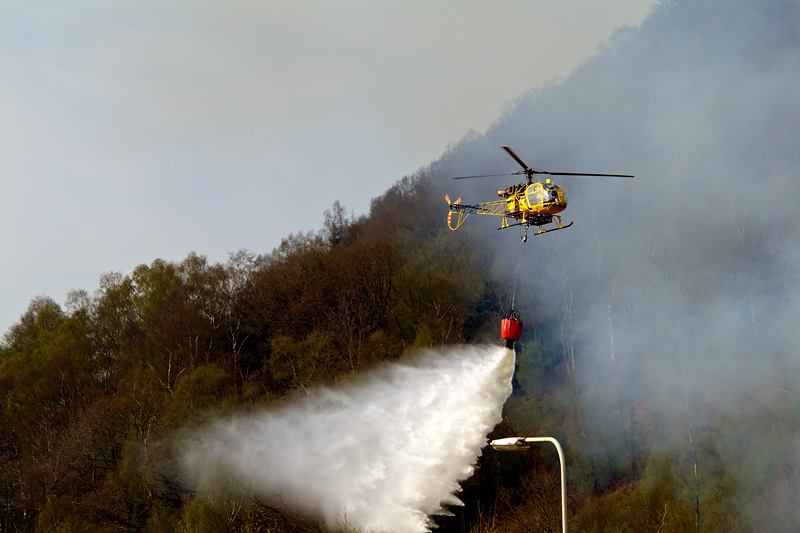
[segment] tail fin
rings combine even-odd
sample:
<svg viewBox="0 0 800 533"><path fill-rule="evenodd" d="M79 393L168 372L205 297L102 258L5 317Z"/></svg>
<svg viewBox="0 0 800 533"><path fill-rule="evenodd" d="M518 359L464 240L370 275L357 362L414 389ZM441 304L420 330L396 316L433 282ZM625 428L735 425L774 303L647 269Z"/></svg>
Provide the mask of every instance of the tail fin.
<svg viewBox="0 0 800 533"><path fill-rule="evenodd" d="M445 197L446 202L451 206L454 204L459 204L461 200L460 196L455 202L451 202L451 201L448 194L446 194Z"/></svg>
<svg viewBox="0 0 800 533"><path fill-rule="evenodd" d="M455 227L452 226L452 217L453 213L452 206L460 203L461 199L460 196L456 202L451 202L449 197L446 193L445 199L451 208L448 214L447 220L448 226L451 230L456 230L461 224L466 217L463 213L459 212L459 217Z"/></svg>

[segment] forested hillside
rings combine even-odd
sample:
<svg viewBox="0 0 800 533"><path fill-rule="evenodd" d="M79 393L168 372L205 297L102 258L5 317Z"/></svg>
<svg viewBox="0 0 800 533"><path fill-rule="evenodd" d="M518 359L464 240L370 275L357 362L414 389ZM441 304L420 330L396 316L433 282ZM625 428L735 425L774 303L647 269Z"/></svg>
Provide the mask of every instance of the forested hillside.
<svg viewBox="0 0 800 533"><path fill-rule="evenodd" d="M193 253L177 264L158 259L127 274L109 273L94 292L74 291L63 308L48 297L38 297L5 336L0 361L3 532L22 529L109 530L235 530L283 524L283 530L318 529L311 518L295 517L290 510L248 503L240 514L191 495L176 468L174 444L181 428L196 427L218 414L277 404L284 398L319 385L345 381L380 362L393 361L415 348L467 342L488 321L496 327L501 301L488 279L485 255L475 251L477 241L467 232L457 235L442 231L441 214L428 208L430 178L423 173L403 179L373 203L370 215L354 220L337 201L327 213L325 227L314 233L291 235L268 255L234 252L226 264L209 264L204 257Z"/></svg>
<svg viewBox="0 0 800 533"><path fill-rule="evenodd" d="M491 217L473 216L457 233L446 229L444 192L470 203L489 200L514 180L448 180L453 176L518 170L498 145L509 144L529 165L553 171L632 173L635 180L563 179L570 201L564 221L576 221L571 229L529 238L516 299L526 324L518 349L515 392L506 405L506 420L493 433L556 436L567 450L571 531L790 531L800 529L800 340L799 151L800 4L791 0L680 0L661 2L638 29L623 29L566 79L521 95L486 132L469 134L429 166L401 180L373 202L369 213L355 217L336 201L318 232L290 235L273 252L234 252L226 264L211 264L198 252L177 263L150 259L130 273L108 273L92 291L75 291L62 306L45 296L36 298L3 338L0 359L0 530L203 531L318 531L322 526L291 508L234 494L213 499L189 490L175 464L175 447L185 433L221 415L275 406L320 385L351 381L381 362L398 360L419 347L499 341L499 315L507 305L521 244L515 228L498 232ZM549 449L508 456L487 449L474 476L463 484L465 507L439 522L445 531L499 531L559 530L558 463Z"/></svg>

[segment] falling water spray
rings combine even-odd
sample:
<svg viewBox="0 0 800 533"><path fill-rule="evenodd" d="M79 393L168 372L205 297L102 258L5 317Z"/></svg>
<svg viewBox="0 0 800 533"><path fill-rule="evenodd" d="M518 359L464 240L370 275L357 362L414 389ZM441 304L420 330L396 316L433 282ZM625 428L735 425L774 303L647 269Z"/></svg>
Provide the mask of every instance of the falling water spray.
<svg viewBox="0 0 800 533"><path fill-rule="evenodd" d="M305 399L279 409L222 420L199 433L186 447L182 465L201 490L209 490L225 480L232 480L265 497L277 497L297 508L319 516L332 528L346 517L348 523L365 531L417 532L429 530L429 516L447 511L444 506L461 504L455 495L460 489L459 482L471 476L487 435L501 419L502 406L510 393L514 362L513 349L484 346L462 346L422 352L413 362L383 366L355 385L334 389L321 389Z"/></svg>

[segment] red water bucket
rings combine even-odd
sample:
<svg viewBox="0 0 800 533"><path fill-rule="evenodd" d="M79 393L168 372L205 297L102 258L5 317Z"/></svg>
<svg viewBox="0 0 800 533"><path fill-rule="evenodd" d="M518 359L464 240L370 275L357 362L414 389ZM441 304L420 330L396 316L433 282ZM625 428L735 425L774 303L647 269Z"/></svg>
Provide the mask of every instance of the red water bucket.
<svg viewBox="0 0 800 533"><path fill-rule="evenodd" d="M523 321L512 318L503 318L501 321L501 336L506 342L506 346L509 347L513 346L513 342L518 341L521 336L523 328Z"/></svg>

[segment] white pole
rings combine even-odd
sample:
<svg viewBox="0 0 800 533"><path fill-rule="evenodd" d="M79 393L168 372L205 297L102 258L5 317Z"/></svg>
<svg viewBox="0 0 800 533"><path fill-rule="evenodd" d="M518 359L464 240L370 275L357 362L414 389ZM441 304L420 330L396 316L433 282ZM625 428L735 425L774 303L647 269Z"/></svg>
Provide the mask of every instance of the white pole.
<svg viewBox="0 0 800 533"><path fill-rule="evenodd" d="M560 464L561 490L562 512L562 532L567 533L567 510L566 487L566 471L565 460L563 450L560 444L555 438L549 437L507 437L509 438L497 439L490 442L493 448L499 451L518 451L530 449L532 443L543 442L550 442L555 446L558 453Z"/></svg>

